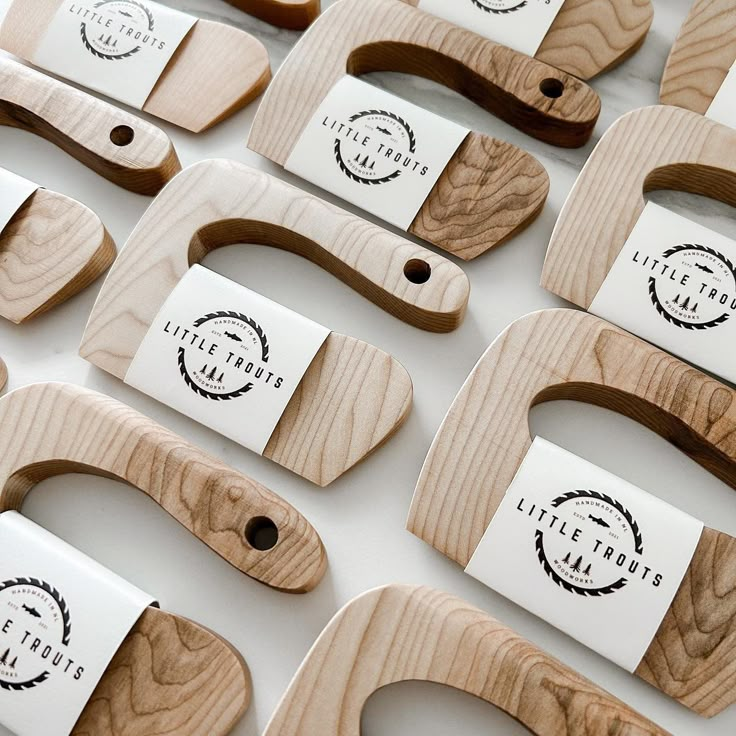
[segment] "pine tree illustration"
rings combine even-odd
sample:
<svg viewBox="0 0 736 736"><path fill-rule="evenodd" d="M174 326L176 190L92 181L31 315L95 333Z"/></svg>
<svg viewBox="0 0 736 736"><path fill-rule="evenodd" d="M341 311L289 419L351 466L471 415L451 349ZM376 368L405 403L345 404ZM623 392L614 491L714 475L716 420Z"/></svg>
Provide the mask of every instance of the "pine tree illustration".
<svg viewBox="0 0 736 736"><path fill-rule="evenodd" d="M14 670L16 667L17 662L17 658L16 656L10 664L9 667Z"/></svg>
<svg viewBox="0 0 736 736"><path fill-rule="evenodd" d="M224 370L220 375L217 380L218 383L222 384L224 379Z"/></svg>
<svg viewBox="0 0 736 736"><path fill-rule="evenodd" d="M582 565L583 561L583 557L581 556L580 556L573 565L571 569L575 572L580 572Z"/></svg>
<svg viewBox="0 0 736 736"><path fill-rule="evenodd" d="M203 375L206 374L208 369L208 365L206 363L201 370L200 369L200 373Z"/></svg>
<svg viewBox="0 0 736 736"><path fill-rule="evenodd" d="M591 564L590 563L582 574L588 577L592 574L591 573L592 563Z"/></svg>
<svg viewBox="0 0 736 736"><path fill-rule="evenodd" d="M680 294L678 294L674 299L673 301L675 305L679 305L680 301Z"/></svg>
<svg viewBox="0 0 736 736"><path fill-rule="evenodd" d="M570 564L571 557L571 553L568 552L566 556L563 559L563 564Z"/></svg>
<svg viewBox="0 0 736 736"><path fill-rule="evenodd" d="M0 659L0 665L7 665L7 659L10 654L10 651L8 647Z"/></svg>
<svg viewBox="0 0 736 736"><path fill-rule="evenodd" d="M216 380L215 379L216 370L216 366L213 366L210 372L207 376L207 380L212 381Z"/></svg>
<svg viewBox="0 0 736 736"><path fill-rule="evenodd" d="M697 313L697 311L699 304L697 303L695 304L694 304L690 311L693 313Z"/></svg>
<svg viewBox="0 0 736 736"><path fill-rule="evenodd" d="M682 309L687 310L689 307L690 301L690 297L688 296L681 305Z"/></svg>

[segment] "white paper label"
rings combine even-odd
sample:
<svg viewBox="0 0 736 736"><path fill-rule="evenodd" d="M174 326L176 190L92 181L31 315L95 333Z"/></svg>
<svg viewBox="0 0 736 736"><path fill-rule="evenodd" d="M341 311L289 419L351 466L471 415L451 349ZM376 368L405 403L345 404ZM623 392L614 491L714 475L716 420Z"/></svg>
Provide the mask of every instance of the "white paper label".
<svg viewBox="0 0 736 736"><path fill-rule="evenodd" d="M37 66L141 110L168 63L197 20L194 16L145 0L63 0L30 61Z"/></svg>
<svg viewBox="0 0 736 736"><path fill-rule="evenodd" d="M282 414L308 368L330 333L328 329L208 269L194 265L172 292L151 325L126 374L125 382L248 448L262 454Z"/></svg>
<svg viewBox="0 0 736 736"><path fill-rule="evenodd" d="M5 169L0 168L0 234L20 208L39 187L34 183Z"/></svg>
<svg viewBox="0 0 736 736"><path fill-rule="evenodd" d="M566 0L419 0L419 9L435 15L529 56L536 54L556 17Z"/></svg>
<svg viewBox="0 0 736 736"><path fill-rule="evenodd" d="M467 135L469 130L347 74L332 88L303 132L285 165L286 169L403 229L408 230L438 179Z"/></svg>
<svg viewBox="0 0 736 736"><path fill-rule="evenodd" d="M648 203L590 307L589 311L647 340L684 359L732 381L736 381L736 352L731 346L736 345L736 242L653 203Z"/></svg>
<svg viewBox="0 0 736 736"><path fill-rule="evenodd" d="M19 736L64 736L70 733L114 655L145 609L156 602L152 598L16 512L9 511L0 515L0 723Z"/></svg>
<svg viewBox="0 0 736 736"><path fill-rule="evenodd" d="M706 113L706 117L736 129L736 63L730 70L719 91L716 95Z"/></svg>
<svg viewBox="0 0 736 736"><path fill-rule="evenodd" d="M633 673L649 647L683 579L702 534L703 524L663 501L541 438L536 438L465 571L528 610Z"/></svg>

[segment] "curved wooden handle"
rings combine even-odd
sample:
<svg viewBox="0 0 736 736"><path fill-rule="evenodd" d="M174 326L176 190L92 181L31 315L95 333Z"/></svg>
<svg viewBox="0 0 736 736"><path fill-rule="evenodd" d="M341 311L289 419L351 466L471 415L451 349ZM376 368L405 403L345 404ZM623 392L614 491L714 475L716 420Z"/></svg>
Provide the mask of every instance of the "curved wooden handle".
<svg viewBox="0 0 736 736"><path fill-rule="evenodd" d="M250 14L276 26L294 30L302 30L306 28L319 16L321 8L321 0L226 0L231 4Z"/></svg>
<svg viewBox="0 0 736 736"><path fill-rule="evenodd" d="M457 598L425 587L393 585L363 594L343 608L327 626L301 666L266 729L264 736L360 736L360 715L369 697L380 688L403 681L424 681L449 686L478 697L508 713L537 736L589 736L618 733L630 736L668 736L666 732L483 612Z"/></svg>
<svg viewBox="0 0 736 736"><path fill-rule="evenodd" d="M304 517L278 496L130 408L113 399L81 387L55 382L20 388L0 399L0 426L6 430L0 436L0 511L19 509L27 492L37 483L50 476L73 472L93 473L122 480L145 492L186 528L236 568L266 585L286 592L301 593L313 589L326 570L326 555L319 536ZM279 538L271 550L256 549L258 531L275 526Z"/></svg>
<svg viewBox="0 0 736 736"><path fill-rule="evenodd" d="M408 529L450 558L466 567L532 443L527 415L534 405L548 400L571 399L599 405L625 415L655 431L729 485L736 487L736 392L668 354L594 316L571 310L547 310L526 316L512 324L486 351L453 403L431 447L417 485L407 525ZM736 700L736 668L732 665L736 640L736 541L730 536L706 529L684 581L637 674L702 715L714 715Z"/></svg>
<svg viewBox="0 0 736 736"><path fill-rule="evenodd" d="M66 196L40 188L23 205L0 234L0 252L3 256L0 266L0 316L18 324L34 317L67 300L97 279L114 261L116 253L115 244L97 215L80 203Z"/></svg>
<svg viewBox="0 0 736 736"><path fill-rule="evenodd" d="M705 115L736 59L736 9L730 0L695 0L688 17L682 27L668 58L661 83L660 100L662 104L678 106Z"/></svg>
<svg viewBox="0 0 736 736"><path fill-rule="evenodd" d="M99 174L124 188L142 194L155 195L181 168L171 141L160 129L101 100L4 57L0 57L0 124L20 128L44 137Z"/></svg>
<svg viewBox="0 0 736 736"><path fill-rule="evenodd" d="M7 367L1 357L0 360L0 393L3 391L7 383L8 375Z"/></svg>
<svg viewBox="0 0 736 736"><path fill-rule="evenodd" d="M588 160L565 203L554 230L545 262L541 283L545 288L586 309L590 306L645 207L644 192L660 189L669 189L705 195L736 206L736 131L689 111L669 106L655 106L641 109L623 116L606 132Z"/></svg>
<svg viewBox="0 0 736 736"><path fill-rule="evenodd" d="M529 134L556 145L572 147L581 146L590 138L600 111L600 101L596 93L582 81L555 68L457 27L396 0L374 0L369 5L359 0L344 0L329 7L303 37L283 64L264 97L251 131L249 147L283 166L299 136L330 89L346 73L358 75L375 71L405 72L434 80L459 92L499 117Z"/></svg>

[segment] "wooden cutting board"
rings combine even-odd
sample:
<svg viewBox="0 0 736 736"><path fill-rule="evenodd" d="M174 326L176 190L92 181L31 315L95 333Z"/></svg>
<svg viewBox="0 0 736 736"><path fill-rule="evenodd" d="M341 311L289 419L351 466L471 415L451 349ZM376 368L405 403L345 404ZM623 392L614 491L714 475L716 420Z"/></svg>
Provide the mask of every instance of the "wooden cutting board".
<svg viewBox="0 0 736 736"><path fill-rule="evenodd" d="M273 25L294 30L302 30L308 27L320 13L321 0L226 0L232 5Z"/></svg>
<svg viewBox="0 0 736 736"><path fill-rule="evenodd" d="M64 195L44 189L38 189L24 204L0 233L0 316L18 324L26 321L62 303L95 281L114 261L116 253L115 244L97 215L80 203Z"/></svg>
<svg viewBox="0 0 736 736"><path fill-rule="evenodd" d="M264 736L356 736L360 733L361 713L367 701L378 689L401 682L419 681L445 685L473 695L497 707L522 724L535 736L597 736L619 734L629 736L668 736L668 733L479 609L453 596L425 587L392 585L365 593L349 603L330 622L308 654L268 724Z"/></svg>
<svg viewBox="0 0 736 736"><path fill-rule="evenodd" d="M669 106L655 106L634 111L620 118L604 135L588 160L566 201L553 232L543 270L541 283L544 288L585 309L589 308L645 207L644 192L666 189L703 194L736 207L736 131L689 111Z"/></svg>
<svg viewBox="0 0 736 736"><path fill-rule="evenodd" d="M729 0L695 0L688 17L682 27L668 58L661 83L660 100L663 104L678 106L701 114L705 114L722 85L730 69L736 60L736 6Z"/></svg>
<svg viewBox="0 0 736 736"><path fill-rule="evenodd" d="M467 293L467 279L456 266L269 176L231 161L202 162L188 169L162 192L142 218L106 279L89 320L80 349L81 356L122 380L157 313L189 268L218 246L241 242L269 244L307 256L395 314L424 325L454 324L463 312ZM326 486L389 439L406 419L412 402L412 383L405 369L387 353L360 340L332 333L319 351L289 403L266 448L264 456L319 485ZM405 277L406 264L416 259L431 264L436 280L416 285ZM435 321L431 312L440 312Z"/></svg>
<svg viewBox="0 0 736 736"><path fill-rule="evenodd" d="M69 473L89 473L123 481L145 493L201 541L239 570L271 588L292 593L310 592L323 577L327 562L322 542L310 523L285 500L122 403L89 389L62 383L41 383L20 388L0 398L0 511L20 510L26 495L36 484L49 477Z"/></svg>
<svg viewBox="0 0 736 736"><path fill-rule="evenodd" d="M600 111L600 99L587 84L553 67L493 43L396 0L373 0L369 5L359 0L344 0L331 6L310 28L281 67L258 109L247 146L283 167L312 116L337 81L347 73L357 75L382 70L405 72L430 78L460 92L493 113L531 135L556 145L581 146L589 139ZM450 161L408 231L462 258L471 259L518 233L537 216L544 204L550 183L543 167L531 155L510 144L473 131Z"/></svg>
<svg viewBox="0 0 736 736"><path fill-rule="evenodd" d="M495 514L531 444L528 415L533 406L549 400L570 399L602 406L630 417L663 436L720 479L736 488L736 392L649 344L592 315L570 310L549 310L533 313L513 323L486 351L457 396L432 445L419 478L407 525L410 531L465 568ZM707 527L679 590L636 674L674 699L703 716L715 716L736 700L736 585L736 539Z"/></svg>
<svg viewBox="0 0 736 736"><path fill-rule="evenodd" d="M654 12L651 0L565 0L537 53L535 58L585 80L616 67L636 52L644 42L652 23ZM420 0L403 0L416 7Z"/></svg>
<svg viewBox="0 0 736 736"><path fill-rule="evenodd" d="M61 148L89 168L122 187L141 194L154 195L182 168L169 137L157 127L92 96L0 55L0 124L18 128L38 134Z"/></svg>
<svg viewBox="0 0 736 736"><path fill-rule="evenodd" d="M162 74L142 109L145 112L194 132L200 132L214 125L248 104L262 93L270 79L270 64L267 52L262 43L248 33L229 25L199 19L177 50ZM27 61L32 59L53 17L64 0L13 0L0 29L0 47Z"/></svg>

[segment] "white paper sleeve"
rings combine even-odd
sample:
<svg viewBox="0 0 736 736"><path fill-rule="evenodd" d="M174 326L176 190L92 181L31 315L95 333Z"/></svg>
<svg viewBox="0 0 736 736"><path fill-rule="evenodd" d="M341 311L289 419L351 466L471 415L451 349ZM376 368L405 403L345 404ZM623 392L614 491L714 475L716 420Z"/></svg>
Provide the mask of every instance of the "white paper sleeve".
<svg viewBox="0 0 736 736"><path fill-rule="evenodd" d="M37 48L29 60L35 65L136 108L142 109L164 70L181 43L197 21L195 17L148 0L62 0L61 4L48 26Z"/></svg>
<svg viewBox="0 0 736 736"><path fill-rule="evenodd" d="M651 643L683 579L702 534L703 524L652 495L541 438L536 438L465 571L503 595L629 671L634 673Z"/></svg>
<svg viewBox="0 0 736 736"><path fill-rule="evenodd" d="M486 37L494 42L507 46L530 56L535 56L550 29L565 0L419 0L418 8Z"/></svg>
<svg viewBox="0 0 736 736"><path fill-rule="evenodd" d="M736 129L736 63L731 68L727 76L706 113L706 116L718 122Z"/></svg>
<svg viewBox="0 0 736 736"><path fill-rule="evenodd" d="M257 453L262 454L280 418L308 368L330 333L328 329L208 269L195 264L176 286L152 323L127 372L125 382Z"/></svg>
<svg viewBox="0 0 736 736"><path fill-rule="evenodd" d="M19 736L64 736L70 733L114 655L145 609L155 603L152 598L16 512L0 513L0 723Z"/></svg>
<svg viewBox="0 0 736 736"><path fill-rule="evenodd" d="M22 206L39 187L34 183L5 169L0 168L0 234L3 231L13 217Z"/></svg>
<svg viewBox="0 0 736 736"><path fill-rule="evenodd" d="M468 134L469 130L347 74L330 91L302 133L285 165L286 169L404 230L408 230L437 181Z"/></svg>
<svg viewBox="0 0 736 736"><path fill-rule="evenodd" d="M736 380L736 242L653 203L648 203L590 306L589 311L651 342L676 355L732 382Z"/></svg>

